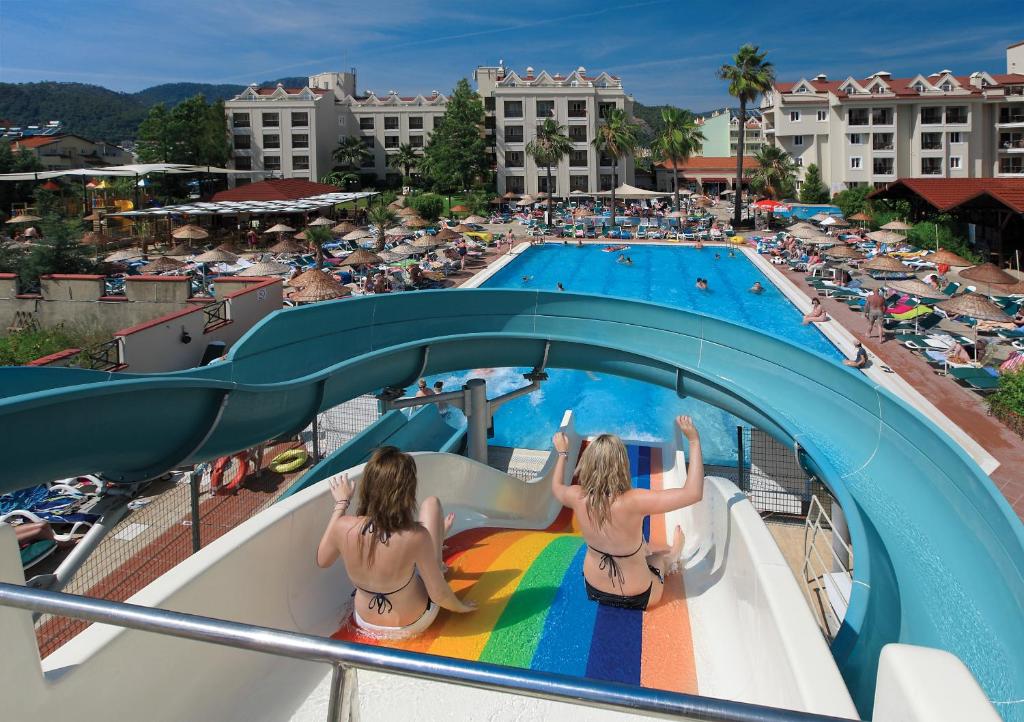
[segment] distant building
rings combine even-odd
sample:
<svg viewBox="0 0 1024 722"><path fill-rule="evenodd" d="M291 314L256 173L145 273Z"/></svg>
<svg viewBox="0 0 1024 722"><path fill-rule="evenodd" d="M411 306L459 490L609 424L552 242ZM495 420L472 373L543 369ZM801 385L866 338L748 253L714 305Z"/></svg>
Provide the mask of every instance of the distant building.
<svg viewBox="0 0 1024 722"><path fill-rule="evenodd" d="M705 139L699 154L697 155L718 158L737 155L740 122L738 110L722 109L698 116L697 120ZM744 155L755 155L765 143L760 113L755 110L747 112L747 118L744 124Z"/></svg>
<svg viewBox="0 0 1024 722"><path fill-rule="evenodd" d="M695 156L680 164L678 170L680 191L684 189L713 196L721 194L726 191L735 189L736 168L737 160L735 156L716 157L702 156ZM658 191L671 192L674 188L672 176L673 167L671 162L665 161L655 165L655 186ZM744 156L744 171L760 167L757 160L751 156ZM748 182L744 178L744 187Z"/></svg>
<svg viewBox="0 0 1024 722"><path fill-rule="evenodd" d="M92 141L74 134L38 134L5 139L10 143L11 152L27 152L36 156L45 170L64 170L88 167L98 167L133 163L133 154L118 146L110 143Z"/></svg>
<svg viewBox="0 0 1024 722"><path fill-rule="evenodd" d="M0 119L0 139L9 140L26 137L30 137L44 135L56 135L65 133L62 121L56 120L50 121L42 125L36 125L20 126L11 121L4 119Z"/></svg>

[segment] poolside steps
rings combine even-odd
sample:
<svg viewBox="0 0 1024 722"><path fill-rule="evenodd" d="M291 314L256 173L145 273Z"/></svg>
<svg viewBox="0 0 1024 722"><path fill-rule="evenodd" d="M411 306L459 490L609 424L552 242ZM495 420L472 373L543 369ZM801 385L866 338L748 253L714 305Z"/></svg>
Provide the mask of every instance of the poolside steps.
<svg viewBox="0 0 1024 722"><path fill-rule="evenodd" d="M537 477L541 472L550 455L550 450L538 450L491 445L488 448L488 465L511 476L522 479L531 479Z"/></svg>

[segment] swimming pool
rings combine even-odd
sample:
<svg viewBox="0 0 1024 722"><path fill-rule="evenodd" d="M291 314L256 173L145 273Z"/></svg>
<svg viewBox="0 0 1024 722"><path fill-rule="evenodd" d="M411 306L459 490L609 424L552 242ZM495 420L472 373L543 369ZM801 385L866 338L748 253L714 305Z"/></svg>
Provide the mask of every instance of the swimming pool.
<svg viewBox="0 0 1024 722"><path fill-rule="evenodd" d="M842 356L816 327L801 325L802 315L779 290L741 252L730 258L727 249L640 245L625 251L634 262L630 267L617 262L618 253L605 253L598 244L580 247L552 243L531 247L485 282L482 287L554 290L560 282L566 290L646 300L715 315L782 336L838 360ZM742 424L737 418L717 408L692 399L679 399L672 391L631 379L571 370L551 369L540 390L505 404L495 416L493 444L546 450L565 410L574 409L578 431L584 434L611 432L636 442L660 441L672 434L672 419L679 414L693 415L702 433L705 462L733 466L736 460L736 426ZM525 385L522 374L530 369L474 369L430 378L443 381L446 390L454 390L475 376L487 379L489 398ZM696 277L708 279L707 292L695 288ZM765 289L759 296L748 291L756 280Z"/></svg>

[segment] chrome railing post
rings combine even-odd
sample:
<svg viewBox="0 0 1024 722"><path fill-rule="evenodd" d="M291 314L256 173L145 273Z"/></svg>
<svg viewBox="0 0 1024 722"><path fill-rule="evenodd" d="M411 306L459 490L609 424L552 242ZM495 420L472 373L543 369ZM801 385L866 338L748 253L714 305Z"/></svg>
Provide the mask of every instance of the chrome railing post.
<svg viewBox="0 0 1024 722"><path fill-rule="evenodd" d="M350 722L353 717L353 705L357 699L356 689L357 679L357 670L353 667L341 664L334 664L330 685L330 693L327 717L327 722Z"/></svg>

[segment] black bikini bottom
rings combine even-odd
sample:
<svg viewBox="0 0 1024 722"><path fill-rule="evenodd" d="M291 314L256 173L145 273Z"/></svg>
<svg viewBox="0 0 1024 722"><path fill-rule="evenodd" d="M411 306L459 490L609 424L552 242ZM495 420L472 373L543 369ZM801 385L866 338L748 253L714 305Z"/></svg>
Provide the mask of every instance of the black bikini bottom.
<svg viewBox="0 0 1024 722"><path fill-rule="evenodd" d="M634 595L619 595L599 590L593 586L584 578L588 599L603 605L626 609L646 610L654 582L644 592ZM661 573L655 566L647 565L651 572L656 575L660 583L664 583Z"/></svg>

